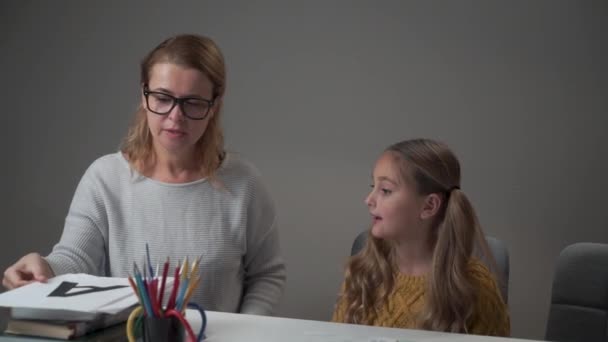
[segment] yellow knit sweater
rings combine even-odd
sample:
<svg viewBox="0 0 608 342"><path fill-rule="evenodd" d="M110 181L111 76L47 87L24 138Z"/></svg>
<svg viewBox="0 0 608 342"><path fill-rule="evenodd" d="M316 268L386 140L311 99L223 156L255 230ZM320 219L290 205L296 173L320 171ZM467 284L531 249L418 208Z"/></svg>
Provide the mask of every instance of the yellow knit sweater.
<svg viewBox="0 0 608 342"><path fill-rule="evenodd" d="M507 308L499 291L495 278L487 268L480 261L472 260L469 264L471 280L476 288L477 297L474 312L467 325L468 332L472 334L485 335L506 336L510 335L510 320ZM398 273L396 277L394 290L371 325L387 327L415 329L417 316L421 313L425 302L426 276L410 276ZM347 304L344 300L339 299L331 321L338 322L343 322Z"/></svg>

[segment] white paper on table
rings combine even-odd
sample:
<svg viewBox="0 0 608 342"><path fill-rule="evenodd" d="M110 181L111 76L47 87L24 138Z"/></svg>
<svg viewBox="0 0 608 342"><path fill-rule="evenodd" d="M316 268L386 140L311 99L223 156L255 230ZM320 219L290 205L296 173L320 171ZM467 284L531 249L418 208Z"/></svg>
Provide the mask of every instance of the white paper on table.
<svg viewBox="0 0 608 342"><path fill-rule="evenodd" d="M126 278L99 277L86 274L66 274L49 279L47 283L34 282L10 291L0 294L0 307L43 309L73 311L88 313L100 313L115 314L139 302ZM62 284L68 287L73 286L70 290L62 293L55 292L55 296L49 296ZM109 289L109 287L118 287Z"/></svg>

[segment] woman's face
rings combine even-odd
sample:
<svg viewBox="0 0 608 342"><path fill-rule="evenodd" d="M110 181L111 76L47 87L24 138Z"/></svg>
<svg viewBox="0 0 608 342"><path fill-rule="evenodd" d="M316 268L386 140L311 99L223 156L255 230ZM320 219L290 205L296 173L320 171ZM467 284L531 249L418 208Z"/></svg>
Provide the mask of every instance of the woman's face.
<svg viewBox="0 0 608 342"><path fill-rule="evenodd" d="M154 150L158 153L172 157L185 158L191 158L194 153L194 147L196 143L204 134L209 121L215 114L217 105L212 106L203 120L194 120L184 116L183 107L190 113L196 113L197 108L204 108L204 100L212 100L213 94L213 84L203 73L195 69L187 68L172 63L158 63L151 68L149 82L147 86L148 90L154 94L148 94L148 103L146 103L146 96L142 95L142 105L146 110L147 121L153 140ZM176 104L169 113L162 115L151 112L147 104L154 106L171 105L172 99L164 95L168 95L178 98L186 97L191 99L182 106Z"/></svg>

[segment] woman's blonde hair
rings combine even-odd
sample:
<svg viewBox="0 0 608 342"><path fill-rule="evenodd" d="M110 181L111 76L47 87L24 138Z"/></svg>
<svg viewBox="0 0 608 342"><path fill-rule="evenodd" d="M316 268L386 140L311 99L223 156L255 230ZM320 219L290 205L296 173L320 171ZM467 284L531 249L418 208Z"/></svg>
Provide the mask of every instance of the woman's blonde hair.
<svg viewBox="0 0 608 342"><path fill-rule="evenodd" d="M223 133L220 124L220 116L223 97L226 85L226 73L224 59L219 47L209 38L197 35L185 34L168 38L147 54L141 63L140 70L140 78L142 86L149 84L151 68L158 63L169 63L198 70L204 74L213 84L212 96L215 103L215 110L202 137L197 141L195 147L197 162L203 174L212 179L224 156ZM146 109L140 104L135 114L134 121L121 145L121 150L134 168L141 172L155 163L156 157L146 116Z"/></svg>
<svg viewBox="0 0 608 342"><path fill-rule="evenodd" d="M434 236L435 241L432 268L427 280L426 300L424 310L418 318L418 327L422 329L465 333L467 329L466 323L473 313L475 298L475 290L467 271L468 262L472 256L476 241L487 260L493 261L474 210L470 202L460 188L460 166L456 157L446 145L429 139L415 139L397 143L387 148L386 152L390 153L401 166L400 170L404 181L414 184L419 195L440 194L444 200L435 225ZM394 288L396 271L395 253L392 243L373 237L370 233L365 246L360 253L350 258L346 268L345 283L342 298L347 304L344 322L362 324L372 324L382 306L386 303Z"/></svg>

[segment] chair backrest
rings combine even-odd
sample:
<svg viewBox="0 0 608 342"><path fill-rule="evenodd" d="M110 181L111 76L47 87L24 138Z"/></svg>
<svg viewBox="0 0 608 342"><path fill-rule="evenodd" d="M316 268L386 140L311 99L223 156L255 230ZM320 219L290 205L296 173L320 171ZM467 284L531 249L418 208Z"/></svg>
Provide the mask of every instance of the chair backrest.
<svg viewBox="0 0 608 342"><path fill-rule="evenodd" d="M494 257L501 279L498 279L499 283L499 286L504 302L508 304L508 288L510 267L508 250L504 242L494 237L486 236L486 240L490 250ZM357 254L364 246L368 235L368 231L364 231L358 234L353 243L351 249L351 256ZM486 259L481 261L483 261L487 263ZM492 268L492 265L487 265L491 268Z"/></svg>
<svg viewBox="0 0 608 342"><path fill-rule="evenodd" d="M508 290L510 271L510 259L508 250L506 245L503 241L491 236L486 236L486 241L494 259L496 263L497 271L499 274L498 284L505 303L508 303ZM483 260L486 264L487 264L487 260ZM490 269L493 265L489 265Z"/></svg>
<svg viewBox="0 0 608 342"><path fill-rule="evenodd" d="M590 243L575 243L565 248L558 257L553 282L550 308L545 338L548 340L564 342L568 341L603 342L608 341L608 244Z"/></svg>
<svg viewBox="0 0 608 342"><path fill-rule="evenodd" d="M359 233L353 242L351 249L351 256L352 256L356 254L363 249L364 246L366 242L368 234L368 231L364 231L360 233Z"/></svg>

